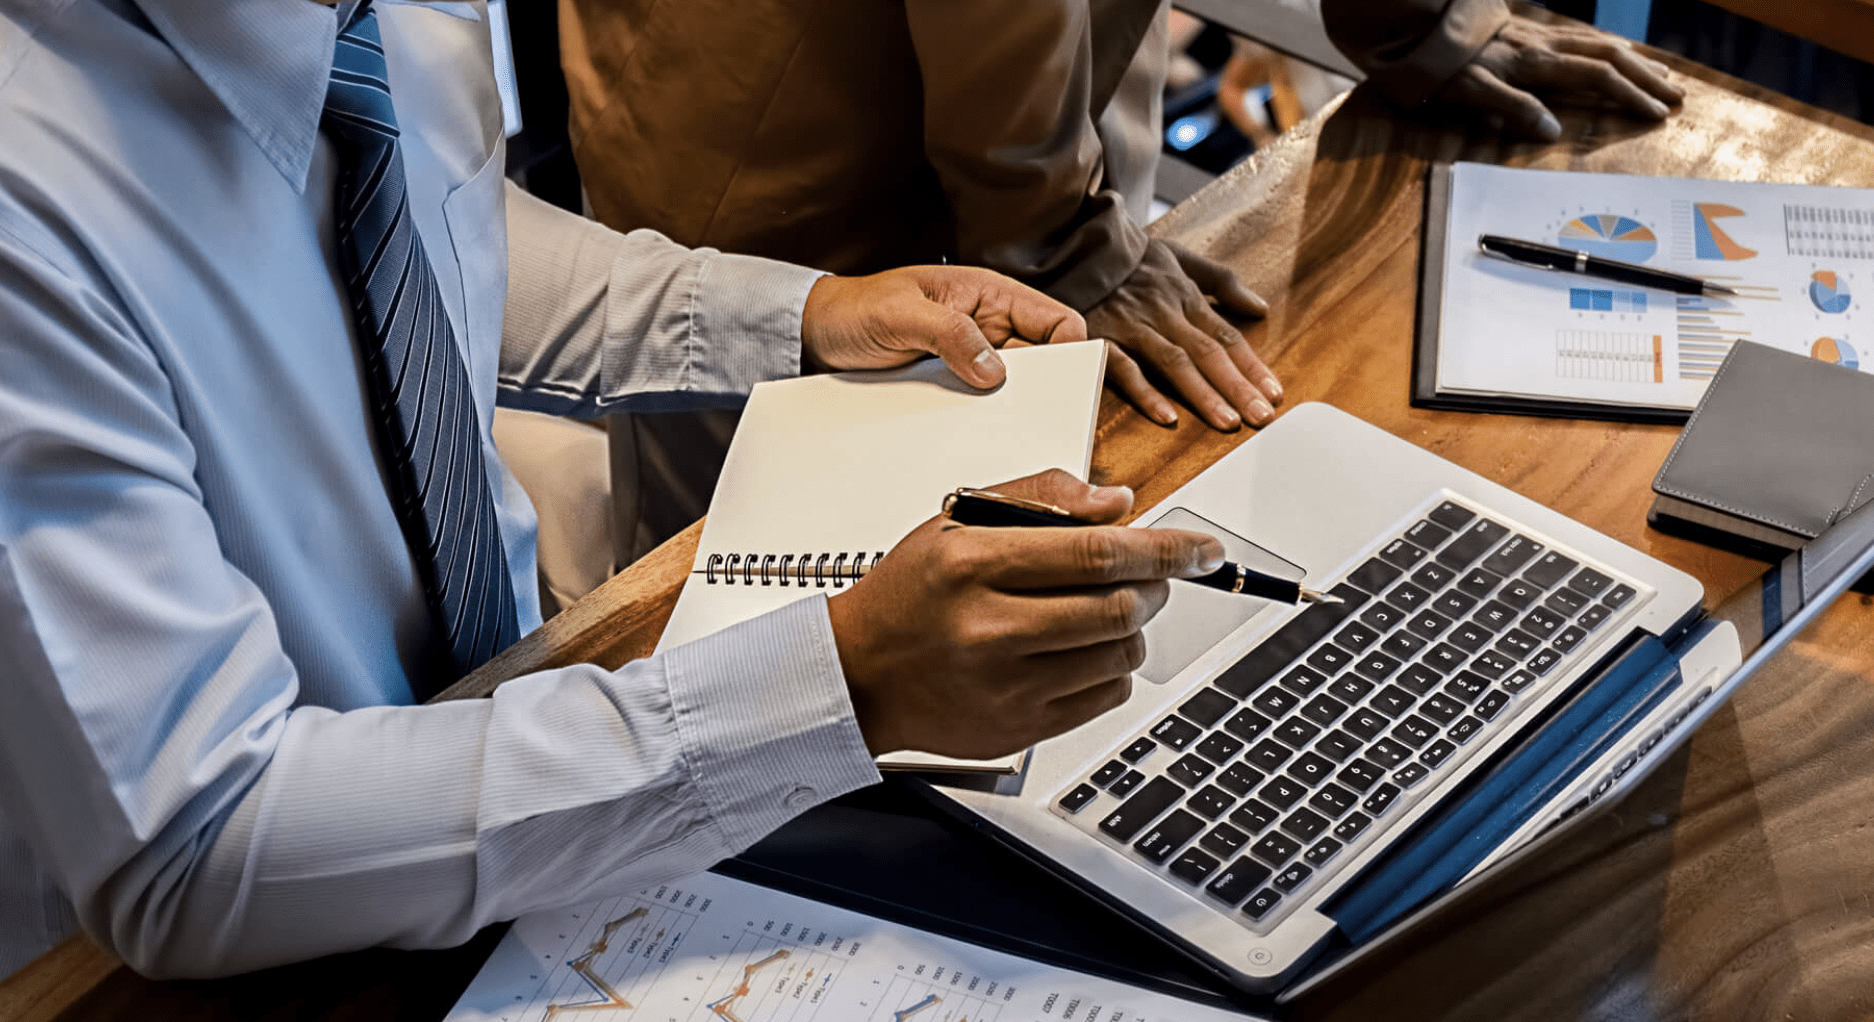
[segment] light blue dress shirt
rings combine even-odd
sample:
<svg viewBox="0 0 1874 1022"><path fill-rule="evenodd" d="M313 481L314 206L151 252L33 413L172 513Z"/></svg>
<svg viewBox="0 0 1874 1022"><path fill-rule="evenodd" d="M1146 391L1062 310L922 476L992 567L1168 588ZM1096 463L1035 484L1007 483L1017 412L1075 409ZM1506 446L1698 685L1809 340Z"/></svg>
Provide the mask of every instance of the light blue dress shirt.
<svg viewBox="0 0 1874 1022"><path fill-rule="evenodd" d="M366 945L431 946L459 942L490 921L680 876L737 851L807 806L877 779L852 715L822 599L613 672L579 666L518 679L487 700L412 708L405 668L430 620L374 451L358 353L332 246L333 158L318 130L336 28L333 9L302 0L0 0L0 665L0 976L12 971L78 923L141 970L157 975L215 975ZM815 274L783 264L680 248L649 232L622 236L519 195L502 181L501 118L479 4L379 4L416 220L468 367L524 629L537 625L533 512L487 435L494 402L565 414L738 401L755 382L797 372L799 315Z"/></svg>

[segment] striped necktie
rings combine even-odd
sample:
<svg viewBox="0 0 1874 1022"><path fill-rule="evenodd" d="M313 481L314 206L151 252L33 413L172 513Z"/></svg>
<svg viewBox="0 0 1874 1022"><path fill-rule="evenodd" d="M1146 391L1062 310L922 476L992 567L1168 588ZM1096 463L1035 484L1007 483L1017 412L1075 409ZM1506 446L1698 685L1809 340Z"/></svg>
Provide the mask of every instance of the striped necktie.
<svg viewBox="0 0 1874 1022"><path fill-rule="evenodd" d="M395 510L447 650L447 660L426 677L411 679L415 696L422 700L518 638L515 602L481 450L470 380L460 357L434 274L411 216L377 16L365 2L339 34L322 124L338 155L337 220L338 255L359 330L380 456L387 461Z"/></svg>

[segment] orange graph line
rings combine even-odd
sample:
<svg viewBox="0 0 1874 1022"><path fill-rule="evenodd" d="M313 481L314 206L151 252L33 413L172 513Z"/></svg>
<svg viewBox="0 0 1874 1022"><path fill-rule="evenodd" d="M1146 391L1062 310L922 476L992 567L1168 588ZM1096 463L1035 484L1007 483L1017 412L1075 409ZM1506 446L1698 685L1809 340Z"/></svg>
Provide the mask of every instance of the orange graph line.
<svg viewBox="0 0 1874 1022"><path fill-rule="evenodd" d="M593 962L608 949L609 941L621 926L648 915L648 910L641 905L623 916L606 923L599 937L592 942L585 953L570 963L571 970L582 978L605 1001L574 1004L549 1003L543 1022L550 1022L563 1013L616 1009L629 1009L634 1006L593 970Z"/></svg>
<svg viewBox="0 0 1874 1022"><path fill-rule="evenodd" d="M744 968L741 982L733 992L720 1000L707 1005L710 1011L729 1022L746 1022L735 1013L740 1001L750 993L753 976L767 966L789 957L789 952L784 949L777 949L767 957Z"/></svg>

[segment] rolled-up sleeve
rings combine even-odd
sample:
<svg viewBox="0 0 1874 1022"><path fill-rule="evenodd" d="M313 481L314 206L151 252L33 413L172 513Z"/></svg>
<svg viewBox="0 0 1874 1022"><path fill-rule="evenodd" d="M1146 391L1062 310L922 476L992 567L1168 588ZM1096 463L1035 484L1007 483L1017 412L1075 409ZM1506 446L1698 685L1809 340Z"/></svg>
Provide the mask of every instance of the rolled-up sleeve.
<svg viewBox="0 0 1874 1022"><path fill-rule="evenodd" d="M613 411L648 411L740 405L755 383L799 374L801 317L808 293L822 272L768 259L686 248L648 229L623 234L548 204L510 185L506 199L509 252L509 291L505 312L499 379L502 405L590 419Z"/></svg>
<svg viewBox="0 0 1874 1022"><path fill-rule="evenodd" d="M1511 16L1505 0L1321 0L1321 10L1331 40L1395 103L1407 107L1425 101L1455 74L1507 23Z"/></svg>

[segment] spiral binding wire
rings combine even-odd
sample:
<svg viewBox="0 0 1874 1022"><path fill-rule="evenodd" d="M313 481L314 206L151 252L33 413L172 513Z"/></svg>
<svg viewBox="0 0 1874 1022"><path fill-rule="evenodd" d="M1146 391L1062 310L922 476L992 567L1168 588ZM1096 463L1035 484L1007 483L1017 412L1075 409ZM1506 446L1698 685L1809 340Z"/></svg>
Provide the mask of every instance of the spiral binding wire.
<svg viewBox="0 0 1874 1022"><path fill-rule="evenodd" d="M885 550L870 554L860 552L830 552L776 555L751 553L711 554L706 559L704 572L706 584L774 585L808 587L810 576L814 588L842 588L848 582L856 582L883 559Z"/></svg>

